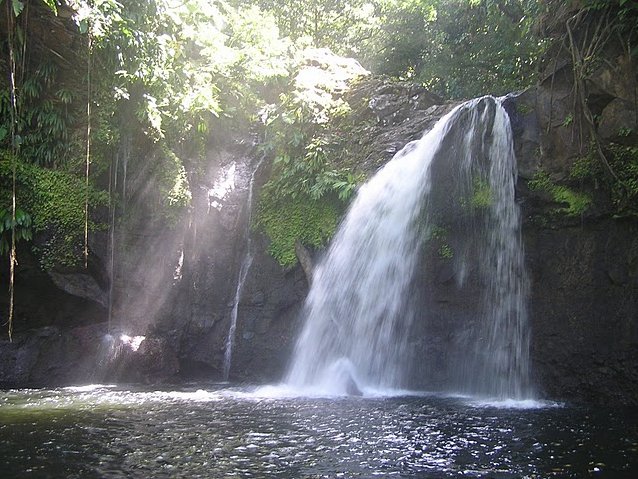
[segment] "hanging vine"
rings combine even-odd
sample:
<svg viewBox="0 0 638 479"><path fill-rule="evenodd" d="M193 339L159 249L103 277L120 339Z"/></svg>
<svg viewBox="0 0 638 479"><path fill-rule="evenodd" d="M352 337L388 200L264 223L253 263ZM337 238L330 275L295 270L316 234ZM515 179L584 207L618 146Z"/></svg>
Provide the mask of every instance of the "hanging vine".
<svg viewBox="0 0 638 479"><path fill-rule="evenodd" d="M17 17L21 10L21 3L19 9L13 1L11 5L6 1L7 13L7 27L10 73L9 77L10 83L10 128L11 150L12 190L11 215L11 242L9 258L9 306L8 319L7 323L9 340L12 341L13 331L14 308L15 292L14 288L15 272L15 267L17 263L16 246L16 189L17 159L19 146L18 123L16 90L16 67L14 47L15 34L14 15Z"/></svg>
<svg viewBox="0 0 638 479"><path fill-rule="evenodd" d="M86 186L84 211L85 215L84 228L84 264L85 270L88 266L88 256L89 252L88 243L89 217L89 185L90 163L91 131L91 103L92 93L91 89L92 57L92 36L89 28L87 39L88 46L87 53L87 103L86 108L87 120L86 143L86 157L85 180L85 188Z"/></svg>
<svg viewBox="0 0 638 479"><path fill-rule="evenodd" d="M584 119L591 140L595 146L597 154L608 172L616 181L620 180L607 159L602 147L596 128L595 120L588 103L586 84L588 66L590 61L598 56L611 37L613 24L610 20L610 10L606 9L599 17L594 27L594 31L590 38L589 33L590 22L585 26L582 45L578 45L574 35L574 28L586 20L587 10L581 10L566 21L566 27L569 51L572 57L574 85L574 112L577 113L579 141L580 146L584 144L584 135L582 121Z"/></svg>
<svg viewBox="0 0 638 479"><path fill-rule="evenodd" d="M565 20L565 28L564 43L571 57L573 80L573 96L574 126L581 148L585 143L585 136L589 138L595 154L600 160L607 174L624 190L628 186L614 168L608 158L597 130L596 119L589 105L587 86L587 81L591 74L592 65L604 57L604 50L613 38L618 38L629 58L632 54L632 43L634 35L638 31L633 20L638 12L638 7L625 1L607 3L590 0L579 10Z"/></svg>

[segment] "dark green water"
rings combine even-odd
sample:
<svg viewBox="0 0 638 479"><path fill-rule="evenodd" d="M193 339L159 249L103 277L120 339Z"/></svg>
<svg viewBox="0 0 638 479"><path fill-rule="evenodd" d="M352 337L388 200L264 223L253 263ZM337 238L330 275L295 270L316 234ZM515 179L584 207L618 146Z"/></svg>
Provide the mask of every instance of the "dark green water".
<svg viewBox="0 0 638 479"><path fill-rule="evenodd" d="M272 390L258 393L216 385L201 388L157 391L110 386L37 390L0 391L0 477L63 477L67 478L118 477L150 477L221 478L229 477L344 478L396 477L401 478L512 478L580 477L638 478L638 421L627 411L589 410L567 407L498 407L474 403L466 399L425 396L326 399L273 397Z"/></svg>

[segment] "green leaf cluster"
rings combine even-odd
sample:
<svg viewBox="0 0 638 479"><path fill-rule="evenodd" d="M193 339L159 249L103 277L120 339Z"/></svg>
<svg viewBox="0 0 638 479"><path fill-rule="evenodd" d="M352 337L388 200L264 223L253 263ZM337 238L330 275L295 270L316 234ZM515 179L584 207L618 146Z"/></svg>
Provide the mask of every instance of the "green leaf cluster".
<svg viewBox="0 0 638 479"><path fill-rule="evenodd" d="M281 197L268 188L262 192L259 205L256 226L262 229L270 239L268 251L283 267L293 267L297 262L297 257L295 251L295 242L300 241L303 245L319 248L324 247L333 235L343 211L343 204L334 198L324 198L316 200L302 194L291 197Z"/></svg>
<svg viewBox="0 0 638 479"><path fill-rule="evenodd" d="M588 194L576 191L564 185L559 185L553 182L549 174L543 170L539 170L532 179L528 181L528 185L531 190L542 191L550 194L554 202L568 205L567 206L555 209L554 212L568 216L581 216L592 204L592 199Z"/></svg>
<svg viewBox="0 0 638 479"><path fill-rule="evenodd" d="M159 159L153 165L152 173L158 185L159 216L162 221L169 226L175 225L182 216L183 211L190 205L192 197L186 170L180 159L171 150L165 149L160 153Z"/></svg>
<svg viewBox="0 0 638 479"><path fill-rule="evenodd" d="M445 243L443 244L442 244L438 251L439 257L442 259L451 259L455 256L453 250L449 244Z"/></svg>
<svg viewBox="0 0 638 479"><path fill-rule="evenodd" d="M493 193L491 188L488 182L479 178L475 178L473 185L473 194L470 203L473 208L480 209L486 208L490 206L493 201Z"/></svg>
<svg viewBox="0 0 638 479"><path fill-rule="evenodd" d="M38 256L43 267L49 269L57 265L76 266L82 258L83 237L85 216L84 211L86 187L83 180L71 174L58 170L54 170L18 160L16 167L17 203L22 206L16 211L16 221L21 217L21 222L16 225L23 229L31 229L29 233L21 234L23 239L30 239L32 235L36 238ZM6 156L0 158L0 209L11 212L9 202L12 171L10 158ZM108 193L89 187L89 203L92 210L109 204ZM105 226L94 221L89 221L89 228L92 232ZM24 216L18 216L18 211L24 212Z"/></svg>
<svg viewBox="0 0 638 479"><path fill-rule="evenodd" d="M15 221L10 208L0 208L0 256L7 253L11 250L12 237L11 231L15 229L15 239L16 243L22 240L29 241L32 239L32 221L30 215L20 208L16 208L15 217Z"/></svg>
<svg viewBox="0 0 638 479"><path fill-rule="evenodd" d="M129 2L74 0L79 13L75 20L80 26L84 25L93 38L96 63L104 72L96 89L100 92L99 102L103 109L120 113L104 120L102 127L110 130L104 137L117 139L124 115L130 128L131 123L155 143L163 143L180 156L199 154L221 118L247 119L255 116L264 103L262 91L288 74L288 42L280 38L273 17L254 6L242 9L234 7L232 2L202 0Z"/></svg>
<svg viewBox="0 0 638 479"><path fill-rule="evenodd" d="M634 215L638 214L638 147L634 146L626 146L613 143L607 147L610 154L610 165L617 176L619 180L607 179L611 192L612 201L619 214L630 214Z"/></svg>
<svg viewBox="0 0 638 479"><path fill-rule="evenodd" d="M420 82L436 93L449 98L469 98L489 93L499 95L531 85L536 77L535 63L546 48L546 42L535 27L537 20L547 7L544 2L533 0L304 0L260 0L258 4L275 15L280 30L297 44L327 47L340 54L355 57L374 72Z"/></svg>
<svg viewBox="0 0 638 479"><path fill-rule="evenodd" d="M345 166L339 164L341 146L339 138L330 129L331 118L347 114L348 107L341 97L343 80L326 64L323 69L317 69L302 62L287 93L280 95L280 105L264 112L266 131L265 152L274 157L271 176L264 189L260 202L257 224L261 225L271 240L270 251L283 266L290 266L297 261L294 249L295 241L300 241L307 246L320 247L331 237L347 202L362 179L362 175ZM312 78L305 82L299 78Z"/></svg>
<svg viewBox="0 0 638 479"><path fill-rule="evenodd" d="M602 162L597 152L595 145L591 145L589 154L576 160L570 169L570 177L598 189L609 198L613 214L619 216L634 215L638 214L638 147L623 145L615 143L608 143L604 150L609 167L608 169Z"/></svg>
<svg viewBox="0 0 638 479"><path fill-rule="evenodd" d="M46 59L33 66L20 87L16 100L18 117L16 119L16 147L20 148L22 156L37 164L51 166L61 166L75 156L81 155L81 146L76 129L80 105L75 100L78 94L60 82L58 68L50 59ZM11 150L10 138L8 134L11 128L11 105L9 88L0 89L0 149ZM23 54L21 50L17 49L18 62Z"/></svg>
<svg viewBox="0 0 638 479"><path fill-rule="evenodd" d="M533 28L540 11L540 2L525 0L506 0L502 1L480 0L398 0L387 2L378 42L382 48L372 49L371 63L375 68L401 78L408 78L420 81L432 91L449 98L469 98L489 93L499 95L523 88L533 83L536 76L535 63L545 48L545 42L536 35Z"/></svg>
<svg viewBox="0 0 638 479"><path fill-rule="evenodd" d="M454 250L449 242L449 232L446 227L435 224L430 224L425 229L425 239L424 244L428 250L433 254L436 254L440 259L449 260L454 257Z"/></svg>
<svg viewBox="0 0 638 479"><path fill-rule="evenodd" d="M488 180L487 180L478 176L473 178L469 198L465 197L461 198L461 207L465 209L476 210L480 210L490 207L493 201L493 192Z"/></svg>

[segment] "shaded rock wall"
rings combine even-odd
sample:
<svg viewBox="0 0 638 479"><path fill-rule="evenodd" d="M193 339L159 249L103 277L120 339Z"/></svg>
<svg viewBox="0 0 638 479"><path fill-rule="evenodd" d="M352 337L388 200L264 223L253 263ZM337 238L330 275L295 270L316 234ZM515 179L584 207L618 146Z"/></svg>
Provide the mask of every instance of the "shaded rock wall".
<svg viewBox="0 0 638 479"><path fill-rule="evenodd" d="M237 322L230 373L231 379L275 379L281 375L291 343L290 325L305 293L305 280L301 271L284 272L266 252L267 241L249 223L250 210L256 205L258 188L267 180L269 164L261 161L252 133L228 136L225 141L210 145L205 170L196 169L188 174L193 197L190 211L175 228L168 230L154 224L143 224L145 198L141 196L129 207L141 221L133 231L122 235L118 256L113 328L128 335L144 335L162 345L151 350L161 358L160 350L178 361L168 361L174 369L170 375L149 372L149 378L219 380L223 377L224 358L241 266L248 251L247 235L251 235L253 259L240 295L237 307ZM127 359L133 367L146 356L142 348ZM252 206L248 202L251 182L255 185Z"/></svg>
<svg viewBox="0 0 638 479"><path fill-rule="evenodd" d="M600 54L606 60L597 63L580 87L595 124L588 124L581 107L575 108L575 79L568 51L559 52L540 84L512 101L512 117L517 143L517 155L523 180L531 179L538 170L549 173L553 181L592 198L593 202L582 214L570 215L565 212L566 204L557 203L547 192L530 190L526 181L520 181L518 190L524 215L524 234L527 262L532 284L530 303L532 323L532 354L536 382L540 392L550 397L601 403L638 404L638 332L635 324L638 319L637 220L634 215L620 215L610 198L609 184L614 183L595 145L595 137L607 155L606 145L611 141L634 147L638 142L634 134L638 130L637 74L634 62L615 40L608 43ZM601 178L587 181L575 181L572 175L573 166L587 155L600 164Z"/></svg>
<svg viewBox="0 0 638 479"><path fill-rule="evenodd" d="M616 403L635 404L638 397L638 235L638 224L634 221L606 219L558 228L538 228L527 224L525 233L528 266L533 286L530 302L532 319L532 351L536 381L542 393L551 398L578 399L596 403Z"/></svg>
<svg viewBox="0 0 638 479"><path fill-rule="evenodd" d="M13 342L9 342L4 321L8 310L8 267L4 263L0 272L0 309L2 313L3 332L0 342L0 387L14 387L54 385L84 381L94 378L96 356L106 329L106 316L104 307L98 302L70 294L59 288L49 276L41 270L37 261L26 248L18 250L19 265L15 280L15 306ZM91 291L97 288L91 283Z"/></svg>

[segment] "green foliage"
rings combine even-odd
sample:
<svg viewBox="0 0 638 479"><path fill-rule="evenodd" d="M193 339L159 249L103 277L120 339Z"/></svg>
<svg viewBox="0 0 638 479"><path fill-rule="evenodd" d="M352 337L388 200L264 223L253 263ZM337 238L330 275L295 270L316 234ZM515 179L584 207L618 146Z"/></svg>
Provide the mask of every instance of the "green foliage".
<svg viewBox="0 0 638 479"><path fill-rule="evenodd" d="M452 259L454 256L454 251L448 241L448 229L442 226L437 225L433 225L426 228L425 244L430 251L438 255L439 258L444 259Z"/></svg>
<svg viewBox="0 0 638 479"><path fill-rule="evenodd" d="M15 237L16 243L22 240L31 241L33 232L31 227L32 223L31 216L20 208L16 208L15 217L14 221L11 208L0 208L0 255L8 253L11 248L12 239L11 232L15 228Z"/></svg>
<svg viewBox="0 0 638 479"><path fill-rule="evenodd" d="M486 179L477 176L473 178L470 192L469 193L469 197L464 196L460 198L460 206L469 213L473 212L476 210L482 210L491 206L493 199L493 192L489 183Z"/></svg>
<svg viewBox="0 0 638 479"><path fill-rule="evenodd" d="M473 97L489 93L502 94L531 85L536 75L534 64L545 47L545 42L539 38L533 27L542 9L542 3L532 0L308 0L261 0L257 3L265 10L272 12L282 33L287 36L299 47L310 45L329 48L337 53L356 58L377 73L418 81L437 93L452 98ZM245 6L254 2L242 1Z"/></svg>
<svg viewBox="0 0 638 479"><path fill-rule="evenodd" d="M608 179L611 191L612 201L616 209L618 214L638 214L638 147L633 147L614 144L609 145L610 159L610 165L618 177L618 180Z"/></svg>
<svg viewBox="0 0 638 479"><path fill-rule="evenodd" d="M633 0L584 0L582 8L597 11L603 10L610 7L617 9L617 15L622 22L625 22L631 18L628 17L634 16L638 14L638 4Z"/></svg>
<svg viewBox="0 0 638 479"><path fill-rule="evenodd" d="M17 18L21 14L24 9L25 4L25 0L11 0L12 8L14 14ZM43 3L49 7L53 13L57 15L57 9L56 0L43 0Z"/></svg>
<svg viewBox="0 0 638 479"><path fill-rule="evenodd" d="M295 250L295 242L299 241L305 245L317 248L323 247L333 235L344 207L341 202L326 198L316 200L302 194L294 197L282 197L278 195L270 188L266 188L263 192L260 201L256 225L264 230L270 239L269 252L283 267L293 267L297 262Z"/></svg>
<svg viewBox="0 0 638 479"><path fill-rule="evenodd" d="M24 3L20 0L11 0L12 4L12 8L13 12L16 17L20 15L20 14L24 8Z"/></svg>
<svg viewBox="0 0 638 479"><path fill-rule="evenodd" d="M455 256L454 255L453 251L450 245L446 243L442 244L438 251L440 258L445 259L451 259Z"/></svg>
<svg viewBox="0 0 638 479"><path fill-rule="evenodd" d="M23 211L28 211L30 219L24 218L18 226L30 229L37 239L37 252L43 267L49 269L57 265L75 266L82 260L82 253L84 222L84 203L86 189L82 179L64 172L49 169L18 160L16 169L17 193L17 202ZM0 209L9 210L8 199L10 198L11 166L9 158L0 158ZM108 194L90 187L89 192L89 201L91 208L108 205ZM100 229L102 225L90 221L89 226L91 230ZM29 239L32 232L21 234L23 239Z"/></svg>
<svg viewBox="0 0 638 479"><path fill-rule="evenodd" d="M633 130L632 128L625 127L621 127L618 132L618 136L623 137L628 137L632 134Z"/></svg>
<svg viewBox="0 0 638 479"><path fill-rule="evenodd" d="M575 180L589 180L602 173L602 169L600 167L600 161L596 158L594 154L589 154L589 155L576 159L572 165L569 173L571 178Z"/></svg>
<svg viewBox="0 0 638 479"><path fill-rule="evenodd" d="M433 91L445 97L458 98L474 97L485 94L503 94L531 85L536 77L534 64L546 45L534 32L533 27L539 11L539 3L531 0L509 0L503 1L475 0L389 0L382 3L380 29L369 49L368 60L375 70L402 78L417 79Z"/></svg>
<svg viewBox="0 0 638 479"><path fill-rule="evenodd" d="M371 36L377 27L380 19L377 15L381 1L356 0L259 0L257 2L264 10L272 12L283 35L288 37L300 46L326 47L341 54L358 56L362 51L361 39ZM251 5L255 2L245 0L239 3L246 5Z"/></svg>
<svg viewBox="0 0 638 479"><path fill-rule="evenodd" d="M75 101L76 93L60 84L58 77L58 68L54 62L47 60L35 66L23 83L16 98L18 116L16 120L17 142L23 157L32 162L42 165L62 165L72 157L80 154L81 145L74 130L77 121L79 105ZM10 131L10 93L8 88L0 90L0 132ZM5 134L0 134L0 149L11 149L10 138ZM18 48L18 56L23 55Z"/></svg>
<svg viewBox="0 0 638 479"><path fill-rule="evenodd" d="M444 227L438 226L437 225L430 227L428 230L427 239L430 240L445 240L448 234L448 230Z"/></svg>
<svg viewBox="0 0 638 479"><path fill-rule="evenodd" d="M189 206L192 198L190 187L185 168L180 160L174 153L169 150L164 150L157 162L154 163L153 175L156 179L159 186L158 190L160 205L160 215L165 222L169 225L175 225L180 218L185 208Z"/></svg>
<svg viewBox="0 0 638 479"><path fill-rule="evenodd" d="M324 147L327 146L324 138L314 138L309 144L305 145L303 156L294 158L285 152L275 158L274 163L274 173L269 184L274 193L282 197L289 197L294 198L303 194L313 200L320 200L327 194L336 194L340 201L347 201L354 192L361 177L345 169L333 169L330 164Z"/></svg>
<svg viewBox="0 0 638 479"><path fill-rule="evenodd" d="M530 190L543 191L550 194L553 200L557 203L563 203L568 205L554 210L555 213L562 214L569 216L580 216L591 206L592 200L590 196L584 193L578 192L566 186L554 183L547 172L541 170L536 173L533 179L528 182Z"/></svg>
<svg viewBox="0 0 638 479"><path fill-rule="evenodd" d="M562 125L563 127L567 127L571 125L573 123L574 119L572 114L571 113L567 115L563 121Z"/></svg>
<svg viewBox="0 0 638 479"><path fill-rule="evenodd" d="M493 193L488 181L478 177L473 179L472 186L472 195L469 204L472 209L482 209L487 208L493 203Z"/></svg>
<svg viewBox="0 0 638 479"><path fill-rule="evenodd" d="M163 142L172 150L192 154L200 151L220 117L253 117L264 104L259 91L288 73L287 41L279 39L273 17L255 7L239 9L226 2L205 0L129 2L73 0L80 12L75 21L93 34L94 52L106 74L101 76L96 89L105 110L119 112L115 115L103 117L102 126L110 131L100 134L107 138L117 138L123 116L154 142Z"/></svg>
<svg viewBox="0 0 638 479"><path fill-rule="evenodd" d="M608 170L602 163L595 151L594 146L590 147L590 153L574 162L570 172L571 178L592 184L608 194L615 215L638 215L638 147L627 146L611 143L607 147L605 152L609 165L615 176L611 175Z"/></svg>
<svg viewBox="0 0 638 479"><path fill-rule="evenodd" d="M565 203L569 206L565 209L561 209L561 212L563 212L569 216L580 216L591 206L592 200L588 195L575 191L565 186L555 186L552 192L555 201L561 203Z"/></svg>
<svg viewBox="0 0 638 479"><path fill-rule="evenodd" d="M266 125L266 141L263 149L274 157L272 173L260 201L258 222L264 229L272 241L270 251L284 267L296 263L294 245L296 240L313 247L321 247L334 232L339 215L361 180L361 175L337 163L340 147L338 138L332 134L329 125L331 118L347 115L348 107L337 93L344 87L342 75L332 70L330 65L324 65L324 69L305 70L303 64L287 93L280 96L280 106L264 113ZM326 57L321 60L329 62L330 58Z"/></svg>

